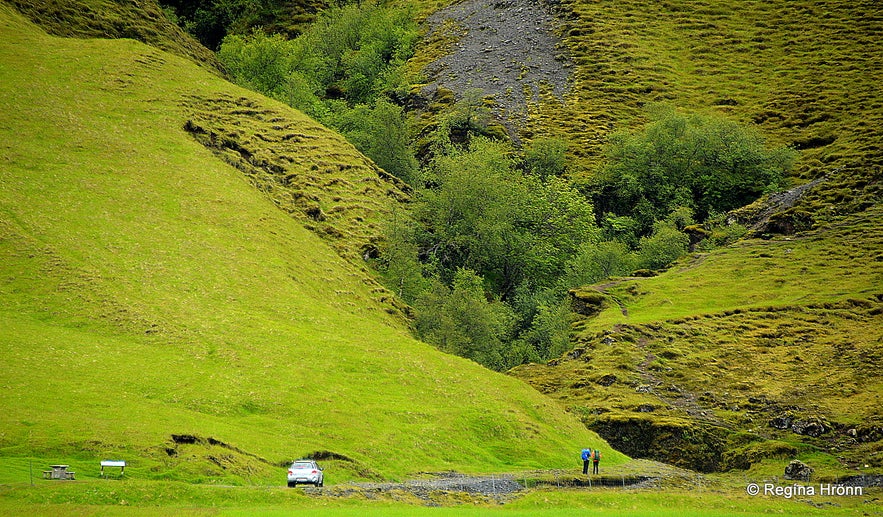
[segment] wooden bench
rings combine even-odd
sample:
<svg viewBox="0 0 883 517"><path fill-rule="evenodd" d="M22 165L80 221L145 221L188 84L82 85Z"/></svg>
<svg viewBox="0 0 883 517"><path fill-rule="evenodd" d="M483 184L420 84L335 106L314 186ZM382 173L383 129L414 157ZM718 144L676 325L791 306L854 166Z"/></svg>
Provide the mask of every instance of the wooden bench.
<svg viewBox="0 0 883 517"><path fill-rule="evenodd" d="M116 467L120 468L120 476L123 476L126 465L126 461L122 460L104 460L100 462L101 469L100 476L102 477L106 477L105 470L104 472L105 467Z"/></svg>

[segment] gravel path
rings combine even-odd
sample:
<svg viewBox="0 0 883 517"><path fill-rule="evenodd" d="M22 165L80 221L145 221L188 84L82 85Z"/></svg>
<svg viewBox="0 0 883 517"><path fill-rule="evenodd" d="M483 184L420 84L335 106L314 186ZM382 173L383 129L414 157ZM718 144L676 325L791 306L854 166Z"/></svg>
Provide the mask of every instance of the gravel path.
<svg viewBox="0 0 883 517"><path fill-rule="evenodd" d="M526 472L516 474L470 475L453 472L426 474L427 478L396 482L350 482L322 488L304 487L305 493L322 497L364 497L370 499L383 498L401 500L405 496L418 499L431 506L470 503L486 504L491 503L503 504L519 496L527 487L534 488L539 486L583 488L644 489L657 489L663 486L693 487L707 485L700 474L661 463L647 460L633 460L628 463L607 468L602 467L602 475L588 477L580 473L581 465L576 465L572 470L553 470Z"/></svg>
<svg viewBox="0 0 883 517"><path fill-rule="evenodd" d="M538 100L541 85L546 84L556 96L561 97L569 91L571 80L571 63L564 46L560 45L554 29L557 22L547 7L535 0L466 0L435 13L427 20L431 30L438 30L446 20L453 20L459 28L460 39L454 44L451 53L428 65L425 72L434 80L428 88L442 86L460 94L471 88L479 88L487 95L493 95L500 112L512 118L524 117L528 103Z"/></svg>
<svg viewBox="0 0 883 517"><path fill-rule="evenodd" d="M469 476L458 474L447 474L435 479L424 481L409 481L402 484L406 488L415 488L433 490L463 492L473 494L479 494L488 496L505 495L520 491L524 488L510 477L505 475L489 476Z"/></svg>
<svg viewBox="0 0 883 517"><path fill-rule="evenodd" d="M455 473L444 473L428 479L412 480L399 483L390 482L368 483L349 483L336 486L330 489L305 489L309 493L327 496L347 497L356 494L370 497L372 493L381 496L388 496L396 492L403 492L428 502L437 501L446 495L463 494L470 496L473 500L495 501L501 504L525 488L509 475L471 476Z"/></svg>

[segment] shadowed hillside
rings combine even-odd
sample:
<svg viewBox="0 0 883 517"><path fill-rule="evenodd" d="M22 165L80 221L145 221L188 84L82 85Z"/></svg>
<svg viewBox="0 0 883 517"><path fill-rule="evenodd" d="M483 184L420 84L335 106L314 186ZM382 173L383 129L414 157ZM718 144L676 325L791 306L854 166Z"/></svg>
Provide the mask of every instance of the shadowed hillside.
<svg viewBox="0 0 883 517"><path fill-rule="evenodd" d="M221 73L221 66L214 54L167 19L157 2L125 2L109 0L10 0L9 3L50 34L67 37L90 38L129 38L138 40L161 49L190 59L197 63L206 65L217 73Z"/></svg>

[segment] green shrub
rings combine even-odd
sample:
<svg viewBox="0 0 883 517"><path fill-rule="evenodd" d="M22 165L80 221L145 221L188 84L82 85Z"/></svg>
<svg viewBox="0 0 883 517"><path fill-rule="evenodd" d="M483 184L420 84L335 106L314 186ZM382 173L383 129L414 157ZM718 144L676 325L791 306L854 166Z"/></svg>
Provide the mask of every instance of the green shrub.
<svg viewBox="0 0 883 517"><path fill-rule="evenodd" d="M398 85L390 84L388 79L398 77L390 72L405 62L412 53L418 37L417 26L410 11L376 4L354 4L325 10L313 25L298 39L305 69L326 88L326 97L344 97L350 104L371 103L379 92Z"/></svg>
<svg viewBox="0 0 883 517"><path fill-rule="evenodd" d="M526 170L542 179L546 179L553 176L563 176L566 166L566 159L567 143L563 140L552 138L543 138L533 142L525 149L524 165Z"/></svg>
<svg viewBox="0 0 883 517"><path fill-rule="evenodd" d="M305 82L319 99L345 99L349 106L372 104L380 93L400 86L403 77L395 71L410 57L418 37L417 26L408 10L372 4L361 4L328 9L322 12L314 24L300 36L293 40L255 30L247 35L232 34L225 37L220 47L219 57L237 83L284 101L287 87L291 86L289 78L294 73L301 75L295 85L302 91Z"/></svg>
<svg viewBox="0 0 883 517"><path fill-rule="evenodd" d="M537 362L541 360L559 356L571 348L570 337L570 324L573 317L569 305L563 302L555 304L539 306L529 328L523 335L523 343L527 347L512 346L513 350L508 355L508 367L529 362Z"/></svg>
<svg viewBox="0 0 883 517"><path fill-rule="evenodd" d="M569 288L592 284L613 276L626 274L634 269L635 257L624 243L616 241L605 241L600 243L584 243L575 255L565 264L565 271L560 283L564 288Z"/></svg>
<svg viewBox="0 0 883 517"><path fill-rule="evenodd" d="M437 283L417 300L418 315L416 319L417 330L421 338L443 350L471 359L491 369L502 370L506 365L503 356L506 341L511 337L515 316L507 305L495 299L489 301L486 295L482 278L473 271L461 268L457 270L451 288Z"/></svg>
<svg viewBox="0 0 883 517"><path fill-rule="evenodd" d="M416 218L423 226L420 245L428 259L438 264L442 278L449 282L453 271L461 267L473 269L488 281L491 291L506 299L511 297L519 284L528 280L536 289L554 286L567 260L574 255L583 243L598 241L599 233L593 219L591 204L563 180L554 177L544 183L535 177L523 177L515 171L509 146L477 137L464 152L452 147L446 154L435 157L429 180L432 187L421 191L415 209Z"/></svg>
<svg viewBox="0 0 883 517"><path fill-rule="evenodd" d="M689 244L689 237L668 224L662 223L656 225L655 229L652 235L640 239L640 249L638 253L638 265L642 268L654 270L665 269L687 251Z"/></svg>
<svg viewBox="0 0 883 517"><path fill-rule="evenodd" d="M286 87L289 83L289 78L295 70L295 65L292 45L280 35L269 35L257 30L248 35L229 35L223 41L218 56L236 83L279 100L286 100Z"/></svg>
<svg viewBox="0 0 883 517"><path fill-rule="evenodd" d="M704 221L711 213L728 211L752 202L765 192L775 190L793 163L796 153L790 148L766 149L763 138L756 130L718 116L679 113L667 106L656 106L650 110L651 123L642 131L635 133L615 133L606 148L607 163L595 188L595 201L600 213L612 213L615 217L628 216L639 223L639 235L649 234L654 222L665 218L679 207L689 207L700 221Z"/></svg>
<svg viewBox="0 0 883 517"><path fill-rule="evenodd" d="M402 108L380 97L371 105L359 105L351 109L343 105L340 110L326 117L329 123L338 130L363 153L385 170L410 184L417 180L418 164L409 145L409 132L406 117Z"/></svg>
<svg viewBox="0 0 883 517"><path fill-rule="evenodd" d="M243 32L254 26L260 18L275 6L266 4L280 4L279 0L265 0L261 2L254 2L247 0L164 0L160 2L167 12L173 13L173 19L209 49L217 50L219 45L227 34L238 30Z"/></svg>

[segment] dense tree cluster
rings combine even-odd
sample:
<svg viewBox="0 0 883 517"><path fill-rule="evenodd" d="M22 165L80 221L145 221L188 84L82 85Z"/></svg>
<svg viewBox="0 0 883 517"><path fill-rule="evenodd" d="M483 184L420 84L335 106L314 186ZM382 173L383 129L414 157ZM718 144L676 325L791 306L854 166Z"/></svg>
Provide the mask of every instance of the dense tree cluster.
<svg viewBox="0 0 883 517"><path fill-rule="evenodd" d="M161 4L166 11L167 15L200 41L206 47L216 51L226 34L238 31L243 31L269 18L282 2L278 1L268 1L256 2L252 0L161 0Z"/></svg>
<svg viewBox="0 0 883 517"><path fill-rule="evenodd" d="M289 40L280 35L255 30L247 34L231 34L225 37L218 54L227 71L240 84L292 105L344 134L353 144L387 171L407 181L413 181L418 163L410 149L408 127L404 110L388 100L391 93L405 86L401 72L402 66L411 55L418 36L418 29L409 10L374 4L364 4L330 8L321 13L313 25L297 38Z"/></svg>
<svg viewBox="0 0 883 517"><path fill-rule="evenodd" d="M395 213L387 225L383 249L376 263L388 286L414 308L416 333L427 342L495 369L556 357L569 348L569 311L566 290L642 269L665 269L686 251L690 241L683 229L745 204L778 187L795 157L790 149L767 150L759 133L719 116L684 114L664 105L649 109L649 123L643 131L612 135L601 174L580 191L568 179L566 143L558 139L539 138L518 149L508 139L489 130L491 115L481 91L468 91L441 113L418 149L409 130L408 113L396 102L408 82L401 73L415 46L419 31L408 9L365 3L331 8L321 13L313 25L293 40L260 31L228 34L220 45L219 57L237 82L288 103L340 131L366 155L411 186L414 202L403 212ZM739 236L738 230L727 230L727 237Z"/></svg>

